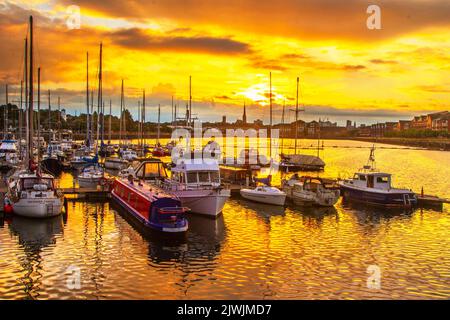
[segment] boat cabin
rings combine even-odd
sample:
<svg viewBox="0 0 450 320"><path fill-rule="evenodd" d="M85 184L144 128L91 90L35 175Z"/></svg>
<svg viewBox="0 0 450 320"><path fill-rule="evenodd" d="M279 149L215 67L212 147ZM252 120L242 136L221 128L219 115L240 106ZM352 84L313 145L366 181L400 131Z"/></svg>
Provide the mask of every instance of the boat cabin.
<svg viewBox="0 0 450 320"><path fill-rule="evenodd" d="M356 186L370 188L387 190L391 189L391 174L378 172L360 172L356 173L350 183Z"/></svg>
<svg viewBox="0 0 450 320"><path fill-rule="evenodd" d="M146 180L164 179L168 177L168 175L165 168L164 163L158 159L159 160L146 160L139 164L135 171L135 177L139 179Z"/></svg>
<svg viewBox="0 0 450 320"><path fill-rule="evenodd" d="M171 169L171 181L175 183L185 185L189 187L196 186L219 186L221 182L220 176L220 172L219 167L217 162L210 162L212 163L205 162L197 163L182 163Z"/></svg>

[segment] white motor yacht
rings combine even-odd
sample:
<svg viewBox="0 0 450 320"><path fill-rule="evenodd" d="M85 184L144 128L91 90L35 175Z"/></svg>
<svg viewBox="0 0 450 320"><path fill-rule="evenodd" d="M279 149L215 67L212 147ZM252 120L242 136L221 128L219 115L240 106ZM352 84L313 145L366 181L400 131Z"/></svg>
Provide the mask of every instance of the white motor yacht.
<svg viewBox="0 0 450 320"><path fill-rule="evenodd" d="M286 197L286 193L282 191L275 187L267 186L259 186L254 189L241 189L240 192L241 196L246 199L257 202L262 203L281 206L285 204Z"/></svg>
<svg viewBox="0 0 450 320"><path fill-rule="evenodd" d="M316 177L305 176L300 178L295 174L291 179L282 181L282 190L287 193L287 198L298 205L334 206L339 199L340 195L339 186L334 183L333 181Z"/></svg>

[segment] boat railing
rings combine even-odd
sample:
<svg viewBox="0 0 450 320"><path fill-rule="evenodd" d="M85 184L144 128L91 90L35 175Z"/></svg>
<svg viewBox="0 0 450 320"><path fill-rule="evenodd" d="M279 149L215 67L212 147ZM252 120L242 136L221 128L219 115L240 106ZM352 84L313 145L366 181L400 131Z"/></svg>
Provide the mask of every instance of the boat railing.
<svg viewBox="0 0 450 320"><path fill-rule="evenodd" d="M162 186L167 190L176 191L199 190L206 190L204 189L213 190L221 188L222 188L226 189L226 185L221 183L191 183L185 184L187 183L180 183L175 181L171 181L165 180L167 181L162 182Z"/></svg>

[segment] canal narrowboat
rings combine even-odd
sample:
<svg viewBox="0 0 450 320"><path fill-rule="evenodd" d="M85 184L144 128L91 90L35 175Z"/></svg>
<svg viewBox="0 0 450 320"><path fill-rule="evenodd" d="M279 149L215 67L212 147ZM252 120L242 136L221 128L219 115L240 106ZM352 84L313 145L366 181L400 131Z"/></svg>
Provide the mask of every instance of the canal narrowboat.
<svg viewBox="0 0 450 320"><path fill-rule="evenodd" d="M344 199L347 200L385 207L398 208L407 208L415 206L417 203L417 198L414 192L408 189L393 188L390 181L392 181L391 174L377 171L375 165L374 148L372 148L369 159L368 164L362 168L359 172L355 173L353 178L345 180L339 182L341 193Z"/></svg>
<svg viewBox="0 0 450 320"><path fill-rule="evenodd" d="M143 182L136 181L132 177L128 178L116 178L111 193L112 197L129 213L145 227L151 230L158 231L167 234L180 234L185 233L188 229L188 222L185 216L188 209L182 206L180 200L176 197L165 192L161 189Z"/></svg>

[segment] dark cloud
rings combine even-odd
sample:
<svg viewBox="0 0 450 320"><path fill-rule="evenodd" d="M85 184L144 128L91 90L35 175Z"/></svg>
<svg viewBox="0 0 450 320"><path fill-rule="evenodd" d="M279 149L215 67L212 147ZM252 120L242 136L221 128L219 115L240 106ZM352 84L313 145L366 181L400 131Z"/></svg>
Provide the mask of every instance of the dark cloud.
<svg viewBox="0 0 450 320"><path fill-rule="evenodd" d="M434 93L450 93L450 87L446 87L437 85L421 85L423 86L418 86L418 89L424 91Z"/></svg>
<svg viewBox="0 0 450 320"><path fill-rule="evenodd" d="M307 39L345 39L370 41L388 38L432 26L450 26L450 2L446 0L431 0L427 1L417 0L379 0L374 3L380 6L382 18L382 30L369 30L366 26L366 21L369 15L365 12L369 4L375 4L366 0L282 0L278 1L268 0L185 0L181 1L177 0L152 1L142 0L129 1L117 0L104 1L80 0L60 0L64 3L73 4L112 16L142 20L146 18L150 19L172 19L188 27L202 25L206 26L219 25L228 29L237 29L254 33L274 34Z"/></svg>
<svg viewBox="0 0 450 320"><path fill-rule="evenodd" d="M250 49L248 44L230 39L231 38L220 38L205 36L193 36L189 37L185 36L170 36L156 35L149 33L144 30L135 28L130 28L112 32L110 37L113 43L114 44L133 49L161 51L177 51L200 52L220 54L232 54L249 53Z"/></svg>
<svg viewBox="0 0 450 320"><path fill-rule="evenodd" d="M370 62L374 64L397 64L398 62L394 60L375 59L371 59Z"/></svg>

